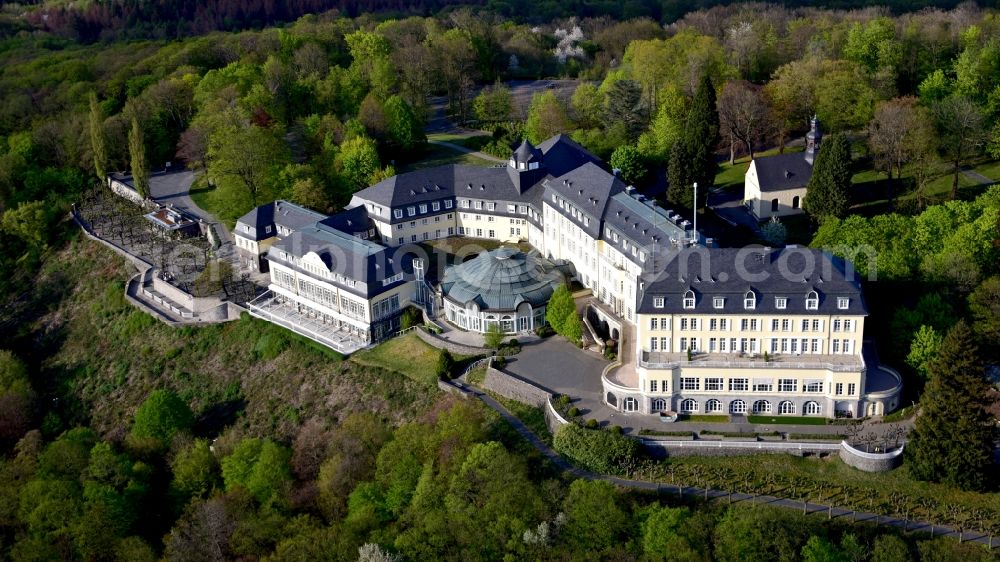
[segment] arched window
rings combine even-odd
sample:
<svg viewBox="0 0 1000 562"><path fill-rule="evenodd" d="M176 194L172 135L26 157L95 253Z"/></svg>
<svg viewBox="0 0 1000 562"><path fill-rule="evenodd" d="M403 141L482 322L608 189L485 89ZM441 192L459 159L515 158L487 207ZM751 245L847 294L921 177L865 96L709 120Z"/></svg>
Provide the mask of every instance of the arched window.
<svg viewBox="0 0 1000 562"><path fill-rule="evenodd" d="M750 310L755 309L756 302L756 298L755 294L752 290L748 290L745 295L744 302L745 309Z"/></svg>
<svg viewBox="0 0 1000 562"><path fill-rule="evenodd" d="M800 200L799 196L794 196L792 200L792 208L794 209L798 209L800 205Z"/></svg>
<svg viewBox="0 0 1000 562"><path fill-rule="evenodd" d="M721 401L717 399L711 399L706 402L706 412L723 412L723 405Z"/></svg>
<svg viewBox="0 0 1000 562"><path fill-rule="evenodd" d="M772 409L770 402L766 400L758 400L753 403L752 410L753 414L767 414L771 413Z"/></svg>
<svg viewBox="0 0 1000 562"><path fill-rule="evenodd" d="M783 401L779 403L779 414L795 414L795 405L790 401Z"/></svg>
<svg viewBox="0 0 1000 562"><path fill-rule="evenodd" d="M652 404L651 411L654 412L661 412L667 410L667 403L665 399L661 398L657 398L652 400Z"/></svg>
<svg viewBox="0 0 1000 562"><path fill-rule="evenodd" d="M730 403L729 410L731 414L745 414L747 409L746 401L740 400L735 400Z"/></svg>
<svg viewBox="0 0 1000 562"><path fill-rule="evenodd" d="M689 290L684 294L683 303L683 309L693 309L695 306L695 296L693 290Z"/></svg>
<svg viewBox="0 0 1000 562"><path fill-rule="evenodd" d="M821 415L822 411L820 404L814 401L809 401L804 404L804 415Z"/></svg>
<svg viewBox="0 0 1000 562"><path fill-rule="evenodd" d="M689 398L682 401L680 407L680 411L684 413L694 412L698 412L698 401Z"/></svg>
<svg viewBox="0 0 1000 562"><path fill-rule="evenodd" d="M623 401L623 411L629 412L633 412L638 410L639 404L637 399L633 397L626 397Z"/></svg>
<svg viewBox="0 0 1000 562"><path fill-rule="evenodd" d="M808 292L806 299L806 310L818 310L818 294L815 290Z"/></svg>

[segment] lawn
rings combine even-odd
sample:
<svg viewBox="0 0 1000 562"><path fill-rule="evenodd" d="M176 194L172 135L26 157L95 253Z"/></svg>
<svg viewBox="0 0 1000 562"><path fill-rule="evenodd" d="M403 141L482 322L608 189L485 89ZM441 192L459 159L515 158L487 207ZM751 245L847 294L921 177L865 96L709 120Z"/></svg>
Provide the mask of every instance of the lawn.
<svg viewBox="0 0 1000 562"><path fill-rule="evenodd" d="M990 161L992 162L987 162L974 167L973 170L995 181L1000 181L1000 161Z"/></svg>
<svg viewBox="0 0 1000 562"><path fill-rule="evenodd" d="M375 347L355 353L349 360L359 365L379 367L400 373L418 382L433 386L437 380L436 367L439 354L439 350L427 344L414 333L410 333L402 336L393 338ZM456 361L463 360L465 356L455 356Z"/></svg>
<svg viewBox="0 0 1000 562"><path fill-rule="evenodd" d="M809 416L790 416L786 415L771 417L773 416L764 416L752 415L747 417L749 423L760 424L784 424L807 425L827 425L826 418Z"/></svg>
<svg viewBox="0 0 1000 562"><path fill-rule="evenodd" d="M468 154L459 152L445 146L428 144L418 159L411 162L402 163L397 166L397 172L401 173L449 164L461 164L485 167L493 167L496 163Z"/></svg>

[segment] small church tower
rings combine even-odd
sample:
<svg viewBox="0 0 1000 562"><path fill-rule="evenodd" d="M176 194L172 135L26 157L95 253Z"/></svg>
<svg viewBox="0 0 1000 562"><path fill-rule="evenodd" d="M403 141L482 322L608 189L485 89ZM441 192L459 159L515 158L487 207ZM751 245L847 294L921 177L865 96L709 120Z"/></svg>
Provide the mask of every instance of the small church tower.
<svg viewBox="0 0 1000 562"><path fill-rule="evenodd" d="M805 159L810 165L814 164L816 154L820 147L822 136L822 134L819 127L818 118L814 115L810 121L811 127L806 136L806 142Z"/></svg>

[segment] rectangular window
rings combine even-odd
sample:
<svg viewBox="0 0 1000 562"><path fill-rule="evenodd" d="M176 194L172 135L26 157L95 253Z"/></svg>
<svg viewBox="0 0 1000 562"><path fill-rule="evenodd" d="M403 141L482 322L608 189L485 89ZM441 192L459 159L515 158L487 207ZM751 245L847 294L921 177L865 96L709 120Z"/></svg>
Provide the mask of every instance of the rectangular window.
<svg viewBox="0 0 1000 562"><path fill-rule="evenodd" d="M695 306L695 298L692 296L685 296L683 300L683 309L693 309Z"/></svg>
<svg viewBox="0 0 1000 562"><path fill-rule="evenodd" d="M790 320L788 319L782 319L781 322L781 330L784 331L790 331Z"/></svg>
<svg viewBox="0 0 1000 562"><path fill-rule="evenodd" d="M454 234L454 227L449 227L448 230L448 234L449 236Z"/></svg>
<svg viewBox="0 0 1000 562"><path fill-rule="evenodd" d="M655 337L650 339L650 351L654 352L658 350L657 347L658 340Z"/></svg>
<svg viewBox="0 0 1000 562"><path fill-rule="evenodd" d="M843 340L843 352L844 354L848 354L852 353L852 344L853 340L852 340L847 339Z"/></svg>
<svg viewBox="0 0 1000 562"><path fill-rule="evenodd" d="M420 213L423 214L427 212L427 205L425 204L420 204L419 207Z"/></svg>
<svg viewBox="0 0 1000 562"><path fill-rule="evenodd" d="M705 391L720 391L724 389L723 378L705 378Z"/></svg>
<svg viewBox="0 0 1000 562"><path fill-rule="evenodd" d="M653 330L657 330L658 328L658 319L655 317L651 318L650 319L650 329Z"/></svg>
<svg viewBox="0 0 1000 562"><path fill-rule="evenodd" d="M650 392L657 392L658 382L657 380L650 380L649 382L650 388Z"/></svg>
<svg viewBox="0 0 1000 562"><path fill-rule="evenodd" d="M813 319L815 320L812 320L812 331L819 331L822 329L821 326L821 321L817 319Z"/></svg>
<svg viewBox="0 0 1000 562"><path fill-rule="evenodd" d="M736 352L737 350L737 338L733 337L735 338L730 338L730 352Z"/></svg>
<svg viewBox="0 0 1000 562"><path fill-rule="evenodd" d="M850 299L846 297L838 297L837 302L839 310L845 310L849 308Z"/></svg>
<svg viewBox="0 0 1000 562"><path fill-rule="evenodd" d="M660 351L665 352L670 352L670 338L666 337L660 337Z"/></svg>
<svg viewBox="0 0 1000 562"><path fill-rule="evenodd" d="M690 338L690 342L689 343L691 351L696 352L699 350L698 343L698 338Z"/></svg>
<svg viewBox="0 0 1000 562"><path fill-rule="evenodd" d="M725 338L720 338L719 341L719 351L724 353L725 351L726 353L728 348L727 343L727 339Z"/></svg>
<svg viewBox="0 0 1000 562"><path fill-rule="evenodd" d="M462 200L461 201L461 207L466 209L470 208L470 200L464 199Z"/></svg>
<svg viewBox="0 0 1000 562"><path fill-rule="evenodd" d="M413 216L417 213L415 213L415 208L414 206L410 206L408 207L407 208L407 215L409 216Z"/></svg>
<svg viewBox="0 0 1000 562"><path fill-rule="evenodd" d="M810 322L808 320L804 319L801 322L801 331L809 331Z"/></svg>
<svg viewBox="0 0 1000 562"><path fill-rule="evenodd" d="M439 211L440 209L440 203L436 201L431 203L431 207L433 211Z"/></svg>
<svg viewBox="0 0 1000 562"><path fill-rule="evenodd" d="M741 322L741 331L747 331L749 328L749 320L747 319L742 319Z"/></svg>
<svg viewBox="0 0 1000 562"><path fill-rule="evenodd" d="M833 321L832 327L832 331L836 332L841 331L841 320L837 319Z"/></svg>
<svg viewBox="0 0 1000 562"><path fill-rule="evenodd" d="M393 211L395 219L399 219L403 217L403 211L400 209L396 209Z"/></svg>
<svg viewBox="0 0 1000 562"><path fill-rule="evenodd" d="M678 328L682 331L686 331L688 328L688 318L681 318L680 323L680 328Z"/></svg>
<svg viewBox="0 0 1000 562"><path fill-rule="evenodd" d="M717 330L718 324L718 320L714 318L710 319L710 331L713 331Z"/></svg>
<svg viewBox="0 0 1000 562"><path fill-rule="evenodd" d="M490 202L488 205L488 210L493 211L497 210L496 209L496 203L494 202Z"/></svg>
<svg viewBox="0 0 1000 562"><path fill-rule="evenodd" d="M820 340L818 339L812 339L811 342L811 353L817 354L820 353Z"/></svg>
<svg viewBox="0 0 1000 562"><path fill-rule="evenodd" d="M662 297L657 297L653 299L653 306L656 308L663 308L664 306L664 298Z"/></svg>
<svg viewBox="0 0 1000 562"><path fill-rule="evenodd" d="M700 381L698 378L690 377L681 377L680 380L681 390L694 390L696 391L700 389Z"/></svg>
<svg viewBox="0 0 1000 562"><path fill-rule="evenodd" d="M822 393L824 384L822 381L815 381L811 380L807 381L803 384L803 392L812 393Z"/></svg>
<svg viewBox="0 0 1000 562"><path fill-rule="evenodd" d="M771 330L774 331L778 331L779 327L779 320L777 319L772 319Z"/></svg>
<svg viewBox="0 0 1000 562"><path fill-rule="evenodd" d="M743 392L748 390L749 380L746 378L729 378L729 391L736 392L736 391Z"/></svg>
<svg viewBox="0 0 1000 562"><path fill-rule="evenodd" d="M778 379L778 392L796 392L797 388L797 379Z"/></svg>
<svg viewBox="0 0 1000 562"><path fill-rule="evenodd" d="M729 330L731 326L730 321L729 319L722 319L721 322L721 328L724 332Z"/></svg>
<svg viewBox="0 0 1000 562"><path fill-rule="evenodd" d="M405 239L403 237L399 237L398 240L398 244L401 245L405 243Z"/></svg>
<svg viewBox="0 0 1000 562"><path fill-rule="evenodd" d="M845 333L846 332L852 332L854 331L853 324L853 320L849 319L845 319L843 325Z"/></svg>
<svg viewBox="0 0 1000 562"><path fill-rule="evenodd" d="M851 396L855 395L856 389L856 384L854 383L848 383L848 388L847 395Z"/></svg>
<svg viewBox="0 0 1000 562"><path fill-rule="evenodd" d="M680 337L680 351L684 352L688 350L688 341L686 337L682 337L681 339Z"/></svg>
<svg viewBox="0 0 1000 562"><path fill-rule="evenodd" d="M725 298L721 297L714 297L713 300L713 305L715 309L720 309L724 308L725 300Z"/></svg>
<svg viewBox="0 0 1000 562"><path fill-rule="evenodd" d="M750 330L753 331L758 331L759 329L759 324L758 319L751 319L750 326Z"/></svg>
<svg viewBox="0 0 1000 562"><path fill-rule="evenodd" d="M835 386L835 394L839 396L839 395L843 395L844 385L843 383L836 383Z"/></svg>
<svg viewBox="0 0 1000 562"><path fill-rule="evenodd" d="M781 338L780 352L783 353L787 353L788 351L788 339L786 338Z"/></svg>
<svg viewBox="0 0 1000 562"><path fill-rule="evenodd" d="M787 298L783 297L776 297L775 300L775 305L777 309L782 310L786 309L787 305Z"/></svg>
<svg viewBox="0 0 1000 562"><path fill-rule="evenodd" d="M798 344L799 339L793 338L791 340L791 353L794 354L798 353L799 349Z"/></svg>
<svg viewBox="0 0 1000 562"><path fill-rule="evenodd" d="M417 239L416 235L411 235L411 242L416 242L416 238Z"/></svg>
<svg viewBox="0 0 1000 562"><path fill-rule="evenodd" d="M759 381L755 380L753 387L753 392L772 392L773 385L769 382Z"/></svg>
<svg viewBox="0 0 1000 562"><path fill-rule="evenodd" d="M428 232L424 232L423 234L422 232L422 239L426 241L429 237L429 233Z"/></svg>
<svg viewBox="0 0 1000 562"><path fill-rule="evenodd" d="M832 339L832 354L836 354L840 353L840 340L836 339Z"/></svg>
<svg viewBox="0 0 1000 562"><path fill-rule="evenodd" d="M483 234L482 234L483 232L481 228L477 228L476 231L476 236L480 238L481 238Z"/></svg>
<svg viewBox="0 0 1000 562"><path fill-rule="evenodd" d="M717 339L715 338L710 338L709 341L709 352L712 353L716 352L717 348Z"/></svg>
<svg viewBox="0 0 1000 562"><path fill-rule="evenodd" d="M478 200L474 202L474 208L478 210L481 210L483 207L483 202L480 200Z"/></svg>
<svg viewBox="0 0 1000 562"><path fill-rule="evenodd" d="M489 238L495 238L495 230L491 230L493 229L489 230Z"/></svg>
<svg viewBox="0 0 1000 562"><path fill-rule="evenodd" d="M445 200L444 205L446 209L451 209L453 205L452 201L450 200ZM450 216L449 214L449 218L451 218Z"/></svg>

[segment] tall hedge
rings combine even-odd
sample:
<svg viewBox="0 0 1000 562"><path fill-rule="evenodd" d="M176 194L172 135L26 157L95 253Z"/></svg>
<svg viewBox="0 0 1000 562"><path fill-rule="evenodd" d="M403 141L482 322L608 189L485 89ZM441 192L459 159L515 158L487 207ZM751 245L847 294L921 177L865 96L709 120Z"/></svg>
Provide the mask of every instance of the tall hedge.
<svg viewBox="0 0 1000 562"><path fill-rule="evenodd" d="M591 471L604 474L618 474L627 465L639 457L639 442L632 438L601 430L585 429L574 424L568 424L558 429L554 435L554 449L574 464Z"/></svg>

